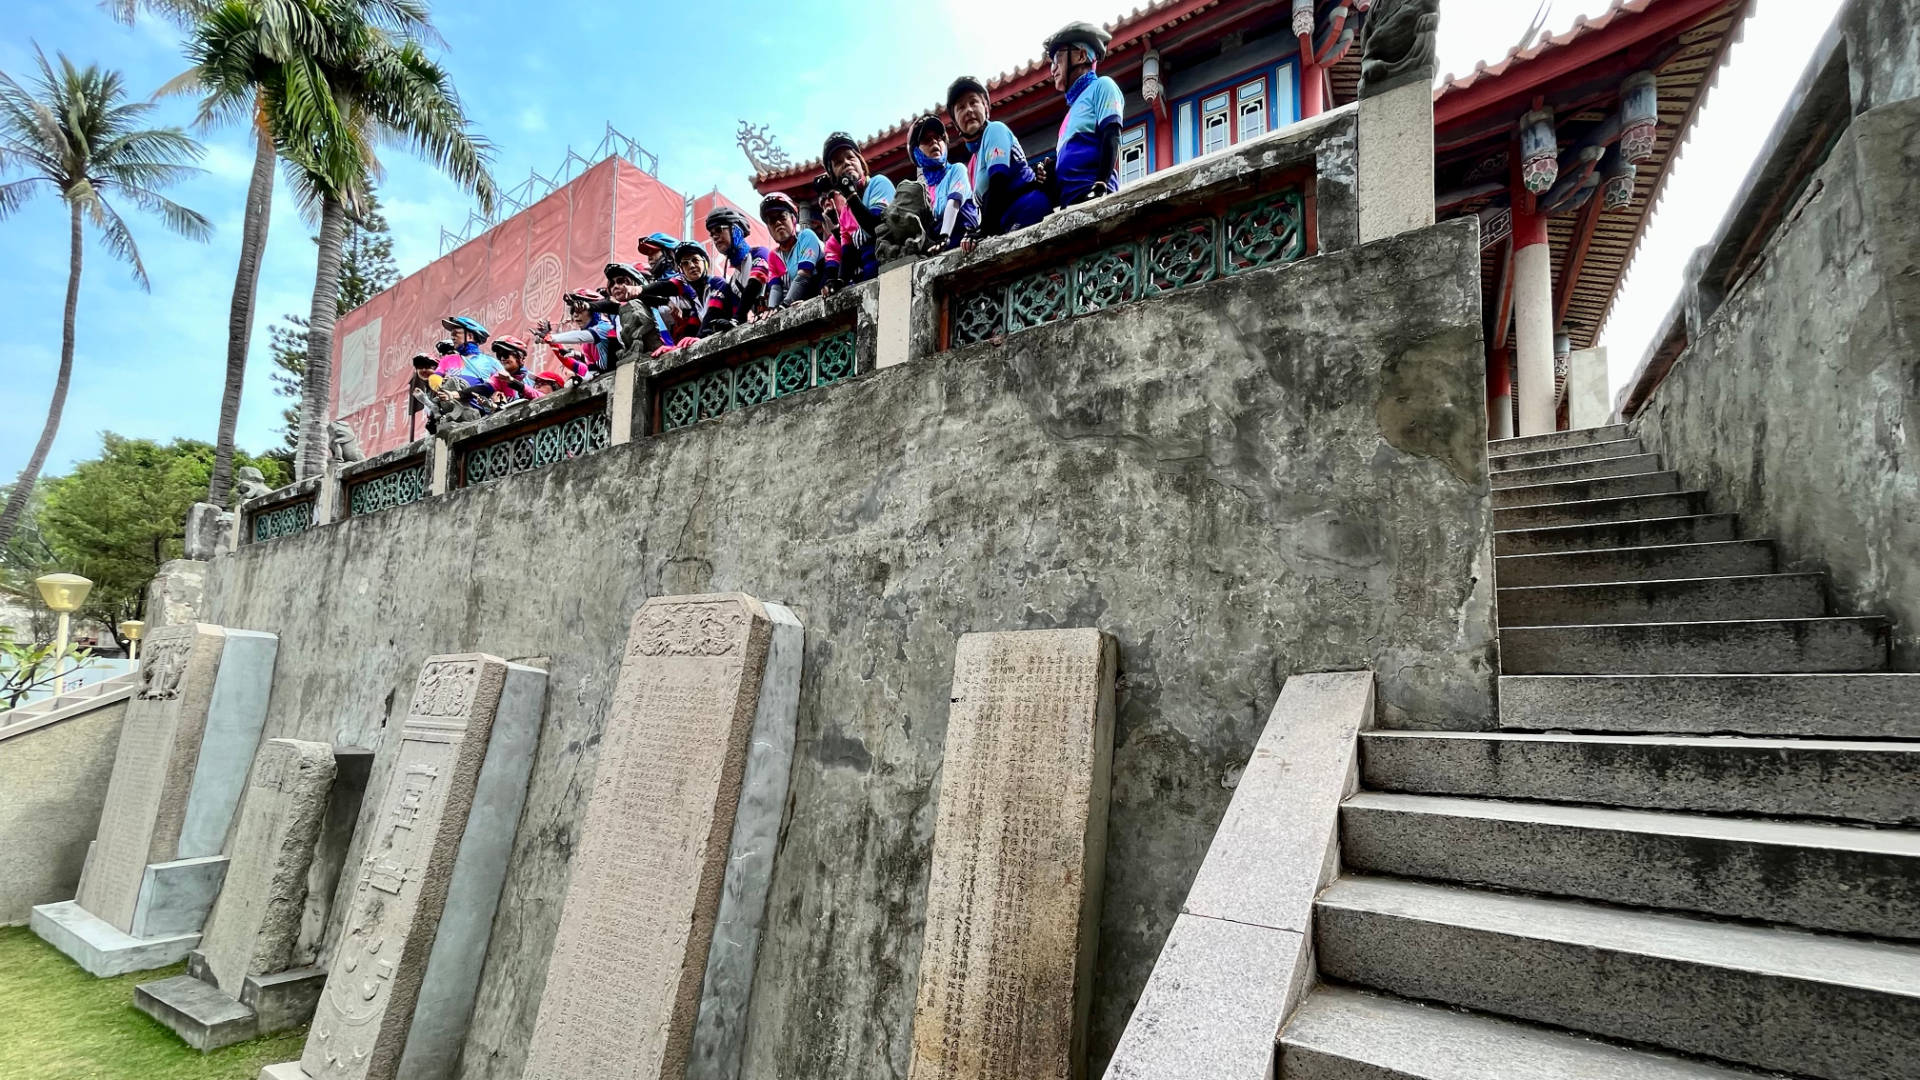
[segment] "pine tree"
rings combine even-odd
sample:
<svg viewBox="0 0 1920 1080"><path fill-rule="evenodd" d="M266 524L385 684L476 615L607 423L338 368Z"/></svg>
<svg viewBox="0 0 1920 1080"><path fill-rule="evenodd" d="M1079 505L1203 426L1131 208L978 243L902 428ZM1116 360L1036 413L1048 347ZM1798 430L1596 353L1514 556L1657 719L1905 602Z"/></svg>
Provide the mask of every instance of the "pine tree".
<svg viewBox="0 0 1920 1080"><path fill-rule="evenodd" d="M366 212L361 220L349 220L343 250L339 289L339 311L342 316L397 282L399 275L392 253L392 241L387 222L379 212L379 201L370 193ZM289 313L270 329L270 356L275 369L271 375L275 395L289 399L289 404L282 411L284 450L270 451L270 456L290 461L292 452L297 449L301 391L309 346L306 317Z"/></svg>
<svg viewBox="0 0 1920 1080"><path fill-rule="evenodd" d="M359 221L349 219L343 249L339 293L339 311L342 316L397 282L399 275L392 253L392 241L387 223L381 214L378 198L369 192L366 211Z"/></svg>

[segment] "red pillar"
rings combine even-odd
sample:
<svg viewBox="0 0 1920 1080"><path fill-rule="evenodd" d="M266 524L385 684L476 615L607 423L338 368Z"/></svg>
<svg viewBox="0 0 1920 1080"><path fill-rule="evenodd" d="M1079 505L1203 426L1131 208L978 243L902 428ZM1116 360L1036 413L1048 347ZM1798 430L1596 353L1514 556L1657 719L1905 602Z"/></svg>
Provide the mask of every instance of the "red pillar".
<svg viewBox="0 0 1920 1080"><path fill-rule="evenodd" d="M1324 83L1322 69L1314 65L1309 54L1302 53L1300 68L1300 111L1302 120L1320 115L1323 109Z"/></svg>
<svg viewBox="0 0 1920 1080"><path fill-rule="evenodd" d="M1154 141L1154 171L1170 168L1177 162L1174 151L1174 124L1172 110L1164 107L1164 98L1155 110Z"/></svg>

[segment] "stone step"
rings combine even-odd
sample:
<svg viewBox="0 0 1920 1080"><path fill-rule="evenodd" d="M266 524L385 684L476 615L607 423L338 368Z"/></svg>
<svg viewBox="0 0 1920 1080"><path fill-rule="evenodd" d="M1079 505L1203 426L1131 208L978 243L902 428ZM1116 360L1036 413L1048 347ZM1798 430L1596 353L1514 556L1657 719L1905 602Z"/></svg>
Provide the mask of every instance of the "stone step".
<svg viewBox="0 0 1920 1080"><path fill-rule="evenodd" d="M1540 466L1491 474L1491 487L1496 490L1619 476L1650 473L1662 470L1659 455L1643 454L1562 465Z"/></svg>
<svg viewBox="0 0 1920 1080"><path fill-rule="evenodd" d="M1845 673L1882 671L1887 667L1890 629L1884 617L1841 618L1822 618L1519 627L1500 630L1502 674L1533 674Z"/></svg>
<svg viewBox="0 0 1920 1080"><path fill-rule="evenodd" d="M1491 472L1504 472L1641 455L1645 452L1639 438L1622 439L1493 456L1489 458Z"/></svg>
<svg viewBox="0 0 1920 1080"><path fill-rule="evenodd" d="M1488 885L1504 889L1890 938L1920 938L1920 832L1831 824L1657 812L1644 810L1363 791L1342 804L1340 823L1342 866L1356 872Z"/></svg>
<svg viewBox="0 0 1920 1080"><path fill-rule="evenodd" d="M1721 733L1872 739L1920 739L1920 673L1837 674L1732 674L1503 675L1500 679L1499 727L1519 731L1563 730L1608 733L1707 734Z"/></svg>
<svg viewBox="0 0 1920 1080"><path fill-rule="evenodd" d="M1379 791L1591 804L1629 808L1853 821L1887 825L1920 825L1920 742L1554 733L1375 731L1361 734L1363 786Z"/></svg>
<svg viewBox="0 0 1920 1080"><path fill-rule="evenodd" d="M1764 539L1627 548L1499 557L1496 562L1496 581L1501 588L1769 574L1778 568L1775 542Z"/></svg>
<svg viewBox="0 0 1920 1080"><path fill-rule="evenodd" d="M1499 625L1509 627L1618 623L1811 618L1827 613L1825 578L1820 574L1774 574L1644 581L1500 588L1497 592Z"/></svg>
<svg viewBox="0 0 1920 1080"><path fill-rule="evenodd" d="M1496 509L1676 492L1681 489L1677 472L1664 471L1515 487L1500 488L1492 492L1493 504Z"/></svg>
<svg viewBox="0 0 1920 1080"><path fill-rule="evenodd" d="M1706 511L1706 497L1703 491L1683 491L1498 509L1494 511L1495 530L1506 531L1563 526L1658 519L1699 515Z"/></svg>
<svg viewBox="0 0 1920 1080"><path fill-rule="evenodd" d="M1391 996L1325 985L1316 988L1295 1012L1281 1035L1279 1074L1289 1080L1768 1080L1763 1074L1589 1038L1558 1029L1418 1003Z"/></svg>
<svg viewBox="0 0 1920 1080"><path fill-rule="evenodd" d="M1343 877L1322 892L1315 905L1316 961L1323 976L1399 994L1750 1066L1831 1080L1911 1080L1920 1052L1920 947L1854 938L1394 879Z"/></svg>
<svg viewBox="0 0 1920 1080"><path fill-rule="evenodd" d="M1495 555L1501 556L1572 552L1731 541L1736 538L1737 515L1720 514L1595 524L1569 525L1495 532Z"/></svg>
<svg viewBox="0 0 1920 1080"><path fill-rule="evenodd" d="M1488 441L1489 457L1508 456L1517 453L1624 440L1631 437L1626 424L1619 424L1589 428L1560 431Z"/></svg>

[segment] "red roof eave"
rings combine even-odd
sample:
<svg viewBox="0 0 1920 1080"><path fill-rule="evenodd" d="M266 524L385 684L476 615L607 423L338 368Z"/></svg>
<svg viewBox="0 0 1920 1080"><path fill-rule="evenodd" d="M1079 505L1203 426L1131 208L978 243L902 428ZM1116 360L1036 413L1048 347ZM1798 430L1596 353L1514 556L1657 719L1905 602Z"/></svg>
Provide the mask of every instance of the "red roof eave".
<svg viewBox="0 0 1920 1080"><path fill-rule="evenodd" d="M1435 92L1435 122L1437 130L1464 123L1483 111L1512 107L1516 99L1527 100L1556 80L1606 62L1612 56L1646 41L1672 35L1728 6L1730 0L1617 0L1608 11L1591 20L1581 18L1564 34L1550 36L1525 51L1516 50L1496 64L1477 66L1474 72L1446 83Z"/></svg>

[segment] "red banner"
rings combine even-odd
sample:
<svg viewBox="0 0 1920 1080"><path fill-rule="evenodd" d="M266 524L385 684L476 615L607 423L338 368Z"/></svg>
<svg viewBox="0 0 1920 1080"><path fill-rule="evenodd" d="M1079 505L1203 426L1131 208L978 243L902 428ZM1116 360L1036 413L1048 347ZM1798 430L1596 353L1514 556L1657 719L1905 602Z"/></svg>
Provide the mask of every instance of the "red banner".
<svg viewBox="0 0 1920 1080"><path fill-rule="evenodd" d="M564 324L563 294L570 289L601 286L606 262L636 260L635 239L658 230L677 236L684 231L686 203L681 194L618 157L597 164L521 212L399 282L340 319L334 338L334 415L349 422L368 456L400 446L424 431L410 431L406 397L413 354L433 352L433 343L446 335L439 322L448 315L467 315L485 324L494 335L515 334L524 337L541 318Z"/></svg>

